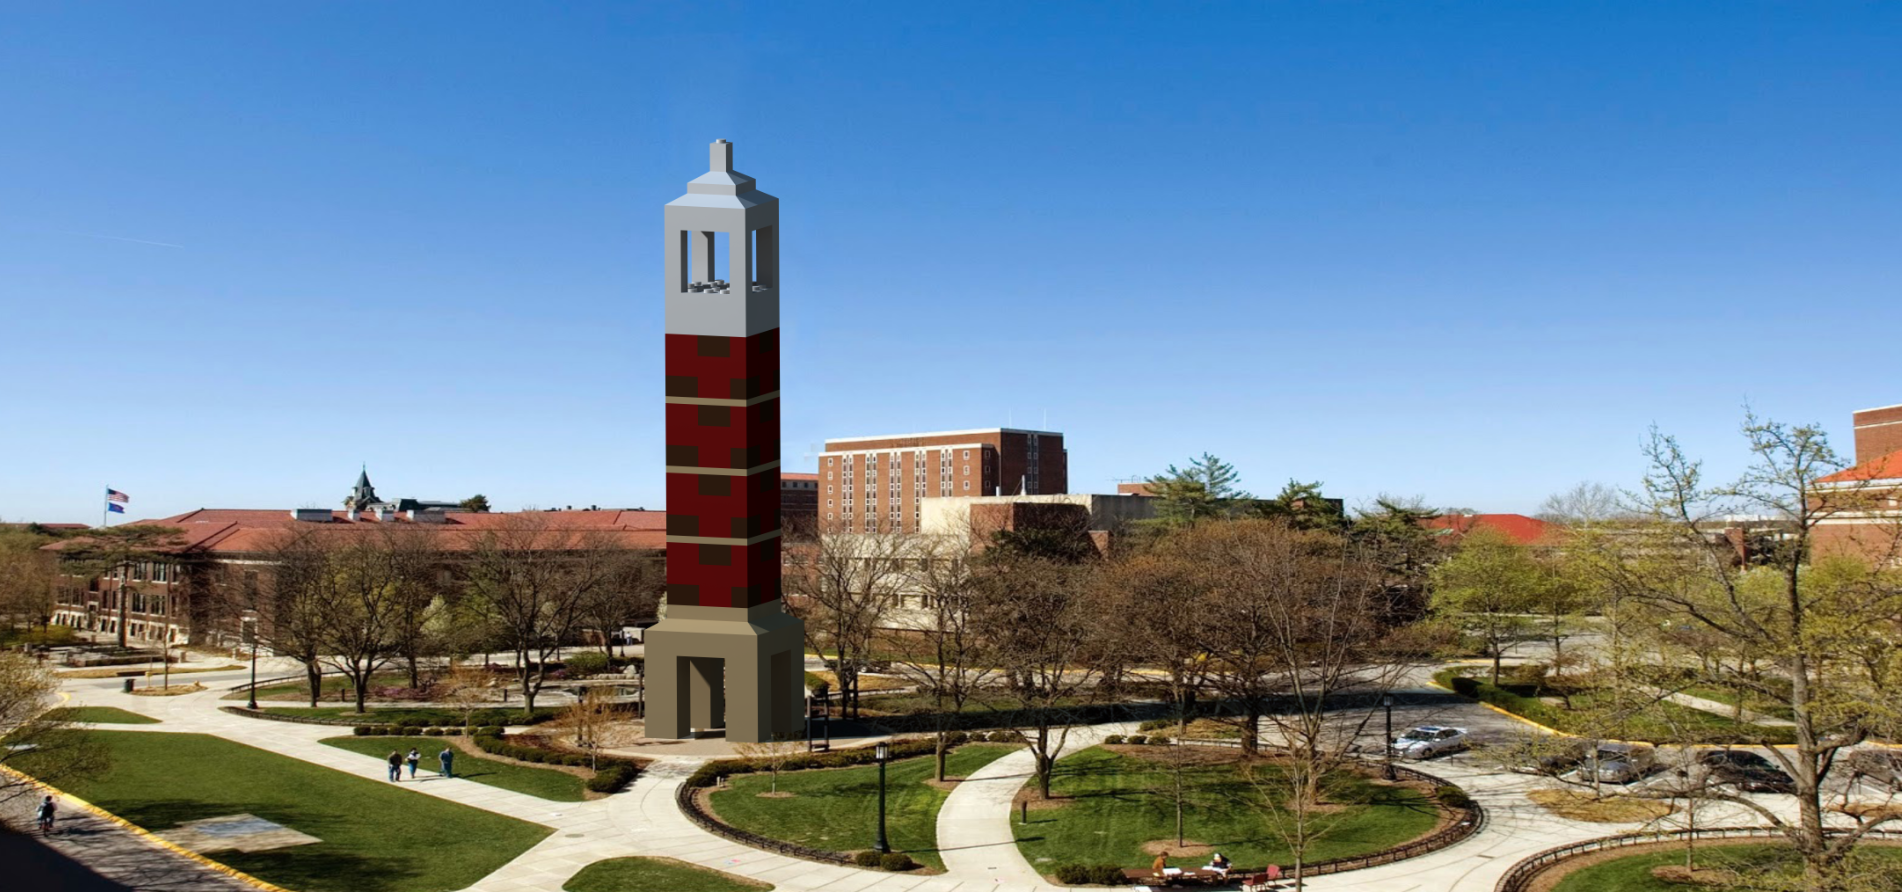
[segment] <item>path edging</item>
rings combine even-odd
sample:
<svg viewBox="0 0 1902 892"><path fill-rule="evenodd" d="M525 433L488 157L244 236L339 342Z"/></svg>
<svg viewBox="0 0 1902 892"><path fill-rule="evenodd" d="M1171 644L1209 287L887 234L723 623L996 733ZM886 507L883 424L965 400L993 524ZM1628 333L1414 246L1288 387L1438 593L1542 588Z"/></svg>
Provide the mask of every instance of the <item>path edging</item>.
<svg viewBox="0 0 1902 892"><path fill-rule="evenodd" d="M35 785L67 799L95 815L163 848L185 857L201 865L266 892L294 892L216 861L161 837L88 801L9 767L0 766L0 772Z"/></svg>

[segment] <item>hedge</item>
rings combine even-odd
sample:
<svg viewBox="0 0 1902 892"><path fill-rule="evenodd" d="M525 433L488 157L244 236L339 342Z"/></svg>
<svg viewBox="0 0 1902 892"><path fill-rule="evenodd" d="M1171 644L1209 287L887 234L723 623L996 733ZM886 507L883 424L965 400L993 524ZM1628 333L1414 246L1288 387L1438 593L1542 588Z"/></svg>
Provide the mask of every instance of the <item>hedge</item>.
<svg viewBox="0 0 1902 892"><path fill-rule="evenodd" d="M1116 865L1089 865L1070 863L1057 866L1053 873L1058 882L1065 885L1097 884L1102 885L1122 885L1128 882L1122 868Z"/></svg>
<svg viewBox="0 0 1902 892"><path fill-rule="evenodd" d="M798 754L785 759L781 766L781 771L788 771L856 766L875 762L875 751L872 746L819 753ZM765 760L733 759L705 763L683 782L689 787L712 787L722 777L768 770ZM930 739L893 742L890 747L890 756L893 760L931 754L936 752L935 740Z"/></svg>
<svg viewBox="0 0 1902 892"><path fill-rule="evenodd" d="M513 743L502 736L499 729L484 728L472 738L477 748L487 753L530 763L559 765L570 767L587 767L592 760L596 767L594 775L585 782L586 789L594 792L611 793L620 790L635 779L639 770L638 764L629 760L597 757L591 760L589 756L546 748Z"/></svg>

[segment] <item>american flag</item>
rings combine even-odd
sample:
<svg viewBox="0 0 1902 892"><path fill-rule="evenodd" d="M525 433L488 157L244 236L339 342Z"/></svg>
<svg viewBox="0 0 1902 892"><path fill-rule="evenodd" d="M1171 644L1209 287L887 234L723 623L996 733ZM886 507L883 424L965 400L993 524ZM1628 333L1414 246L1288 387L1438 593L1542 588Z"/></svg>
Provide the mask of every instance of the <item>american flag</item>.
<svg viewBox="0 0 1902 892"><path fill-rule="evenodd" d="M109 488L106 491L106 499L110 502L123 504L129 502L129 496L122 492Z"/></svg>

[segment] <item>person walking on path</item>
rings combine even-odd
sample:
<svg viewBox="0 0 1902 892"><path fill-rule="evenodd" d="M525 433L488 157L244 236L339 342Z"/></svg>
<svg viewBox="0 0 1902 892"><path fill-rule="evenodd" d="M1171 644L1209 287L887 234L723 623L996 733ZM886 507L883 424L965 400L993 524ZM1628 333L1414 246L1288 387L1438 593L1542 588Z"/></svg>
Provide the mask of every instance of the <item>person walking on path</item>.
<svg viewBox="0 0 1902 892"><path fill-rule="evenodd" d="M453 747L446 745L439 755L440 769L440 776L444 778L453 778Z"/></svg>
<svg viewBox="0 0 1902 892"><path fill-rule="evenodd" d="M389 780L393 782L400 782L403 757L399 751L392 751L387 759Z"/></svg>
<svg viewBox="0 0 1902 892"><path fill-rule="evenodd" d="M55 816L55 806L52 796L46 795L38 808L36 814L39 828L42 834L52 834Z"/></svg>
<svg viewBox="0 0 1902 892"><path fill-rule="evenodd" d="M406 757L407 766L410 779L414 780L415 778L421 756L419 749L413 747Z"/></svg>

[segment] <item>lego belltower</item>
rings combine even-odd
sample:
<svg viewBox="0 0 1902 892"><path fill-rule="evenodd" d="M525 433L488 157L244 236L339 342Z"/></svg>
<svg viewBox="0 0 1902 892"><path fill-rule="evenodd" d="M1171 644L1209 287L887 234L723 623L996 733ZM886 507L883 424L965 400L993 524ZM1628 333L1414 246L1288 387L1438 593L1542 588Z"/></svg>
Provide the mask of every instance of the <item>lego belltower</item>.
<svg viewBox="0 0 1902 892"><path fill-rule="evenodd" d="M667 605L665 618L645 634L647 735L659 738L683 738L721 728L733 742L757 742L797 736L803 708L803 633L801 622L784 611L781 599L778 199L757 190L754 178L733 170L732 144L723 139L712 143L710 171L689 183L687 193L664 207L667 530Z"/></svg>

